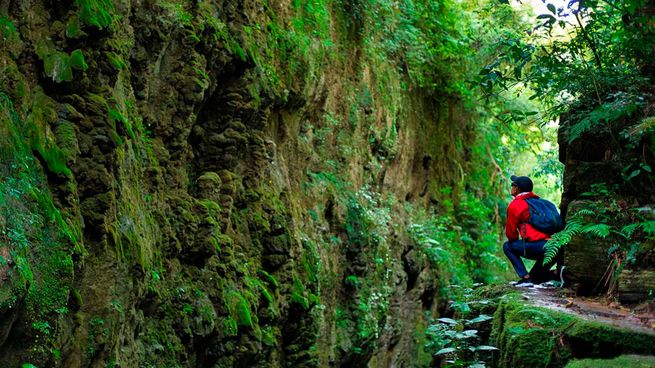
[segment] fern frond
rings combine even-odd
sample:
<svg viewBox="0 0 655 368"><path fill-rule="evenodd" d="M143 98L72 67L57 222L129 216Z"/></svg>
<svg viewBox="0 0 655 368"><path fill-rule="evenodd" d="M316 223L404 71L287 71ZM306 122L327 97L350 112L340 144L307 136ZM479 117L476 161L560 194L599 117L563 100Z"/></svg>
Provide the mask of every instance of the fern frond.
<svg viewBox="0 0 655 368"><path fill-rule="evenodd" d="M570 144L577 139L583 134L591 129L591 128L598 123L588 117L576 124L572 125L569 132L569 136L568 140Z"/></svg>
<svg viewBox="0 0 655 368"><path fill-rule="evenodd" d="M591 234L597 237L603 238L603 239L608 237L609 235L612 228L612 227L606 224L600 223L597 223L593 224L589 224L585 226L582 230L583 233L586 233Z"/></svg>
<svg viewBox="0 0 655 368"><path fill-rule="evenodd" d="M579 209L574 215L575 217L584 216L595 216L596 214L597 213L592 210L587 208L582 208L584 209Z"/></svg>
<svg viewBox="0 0 655 368"><path fill-rule="evenodd" d="M552 261L559 251L559 249L570 242L573 236L579 233L583 227L582 220L573 216L566 225L565 229L553 235L550 240L548 240L544 246L545 250L543 264L546 265Z"/></svg>
<svg viewBox="0 0 655 368"><path fill-rule="evenodd" d="M639 226L644 232L646 234L649 236L655 236L655 220L650 220L652 221L647 221L638 223Z"/></svg>
<svg viewBox="0 0 655 368"><path fill-rule="evenodd" d="M625 226L621 228L620 233L622 235L627 239L629 239L637 228L640 226L640 223L633 223L635 224L630 224Z"/></svg>

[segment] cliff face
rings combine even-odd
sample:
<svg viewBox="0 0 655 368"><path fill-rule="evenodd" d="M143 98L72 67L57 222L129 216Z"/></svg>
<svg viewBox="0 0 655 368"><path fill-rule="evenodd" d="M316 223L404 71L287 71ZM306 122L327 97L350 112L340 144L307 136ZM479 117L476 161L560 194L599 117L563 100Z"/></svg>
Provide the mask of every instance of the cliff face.
<svg viewBox="0 0 655 368"><path fill-rule="evenodd" d="M365 26L375 11L356 1L324 2L201 1L181 5L172 1L0 1L0 58L0 142L2 261L0 359L6 367L28 362L40 366L80 367L195 366L199 367L410 366L424 360L421 342L427 311L436 311L440 279L405 230L421 208L457 198L458 182L468 170L469 153L462 143L474 138L461 104L408 85L408 79L396 61L382 58L370 44L385 36ZM443 187L456 188L452 193L436 191Z"/></svg>

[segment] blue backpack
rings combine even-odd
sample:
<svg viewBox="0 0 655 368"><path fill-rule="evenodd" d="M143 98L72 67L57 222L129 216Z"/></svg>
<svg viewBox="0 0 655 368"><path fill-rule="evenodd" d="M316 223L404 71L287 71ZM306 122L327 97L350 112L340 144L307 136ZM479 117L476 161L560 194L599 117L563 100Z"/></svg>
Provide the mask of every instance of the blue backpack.
<svg viewBox="0 0 655 368"><path fill-rule="evenodd" d="M541 232L548 234L553 234L563 229L563 223L560 215L555 205L547 200L539 198L530 198L526 199L529 209L530 216L528 220L528 223Z"/></svg>

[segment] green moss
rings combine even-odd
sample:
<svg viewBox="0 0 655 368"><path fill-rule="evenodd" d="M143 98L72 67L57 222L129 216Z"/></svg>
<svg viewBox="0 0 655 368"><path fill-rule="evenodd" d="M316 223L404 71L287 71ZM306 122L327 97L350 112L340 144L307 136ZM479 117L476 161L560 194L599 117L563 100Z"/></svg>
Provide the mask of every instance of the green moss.
<svg viewBox="0 0 655 368"><path fill-rule="evenodd" d="M219 188L222 182L220 176L215 172L205 172L197 179L200 183L200 181L206 182L210 182L217 186Z"/></svg>
<svg viewBox="0 0 655 368"><path fill-rule="evenodd" d="M11 19L4 16L0 15L0 35L4 42L14 42L18 41L20 37L18 32L16 28Z"/></svg>
<svg viewBox="0 0 655 368"><path fill-rule="evenodd" d="M270 347L276 346L277 344L277 336L279 333L278 329L275 328L270 326L265 326L262 330L262 343Z"/></svg>
<svg viewBox="0 0 655 368"><path fill-rule="evenodd" d="M102 29L110 26L113 20L113 14L115 10L114 6L111 0L76 0L75 3L79 10L78 14L80 21L87 25Z"/></svg>
<svg viewBox="0 0 655 368"><path fill-rule="evenodd" d="M238 325L235 319L230 316L230 317L225 318L223 321L223 325L224 331L227 336L236 336L238 332Z"/></svg>
<svg viewBox="0 0 655 368"><path fill-rule="evenodd" d="M78 38L87 34L83 31L82 31L78 15L74 15L69 18L69 19L66 25L66 27L65 31L66 37L74 39Z"/></svg>
<svg viewBox="0 0 655 368"><path fill-rule="evenodd" d="M265 281L267 282L275 288L279 288L279 283L277 279L272 275L266 271L264 270L259 270L259 273L263 276Z"/></svg>
<svg viewBox="0 0 655 368"><path fill-rule="evenodd" d="M518 294L501 301L494 317L492 344L500 349L498 367L513 367L562 366L571 359L573 352L590 356L608 356L631 353L650 354L655 343L655 335L625 329L602 323L585 320L572 315L543 308L527 305L519 299Z"/></svg>
<svg viewBox="0 0 655 368"><path fill-rule="evenodd" d="M56 118L56 104L39 91L32 101L34 106L28 119L21 119L6 96L0 95L4 108L0 118L0 132L7 132L0 144L1 150L8 160L0 162L0 213L3 230L8 234L6 246L15 265L9 273L9 283L0 288L1 304L9 307L20 298L23 302L25 333L36 339L35 347L32 351L35 359L45 361L57 355L56 342L59 316L66 314L74 271L72 255L81 239L79 226L75 225L55 205L44 172L32 155L37 150L47 162L49 154L56 146L48 125ZM47 169L53 170L53 163L49 160Z"/></svg>
<svg viewBox="0 0 655 368"><path fill-rule="evenodd" d="M259 231L263 231L267 232L270 231L270 224L266 217L265 211L260 210L246 209L245 212L250 214L249 223L250 226Z"/></svg>
<svg viewBox="0 0 655 368"><path fill-rule="evenodd" d="M593 359L573 360L566 365L566 368L597 368L601 367L606 368L650 368L655 367L655 357L651 356L644 356L630 355L628 356L621 356L614 359Z"/></svg>
<svg viewBox="0 0 655 368"><path fill-rule="evenodd" d="M236 323L239 326L253 328L253 318L250 304L246 298L239 292L235 291L230 291L227 296L228 309L231 317Z"/></svg>
<svg viewBox="0 0 655 368"><path fill-rule="evenodd" d="M77 49L72 52L71 51L69 63L71 68L76 69L83 71L85 71L89 68L86 62L82 51L78 49Z"/></svg>
<svg viewBox="0 0 655 368"><path fill-rule="evenodd" d="M653 354L655 345L655 334L645 334L625 329L615 327L610 325L592 321L580 320L573 324L570 329L566 330L567 338L577 345L582 346L585 351L592 356L606 354L609 352L622 353Z"/></svg>
<svg viewBox="0 0 655 368"><path fill-rule="evenodd" d="M207 211L208 215L212 218L212 220L216 219L220 214L221 212L221 208L219 204L212 200L208 199L203 199L198 201L199 204L203 206L203 208Z"/></svg>
<svg viewBox="0 0 655 368"><path fill-rule="evenodd" d="M76 156L79 152L79 148L77 138L76 128L74 124L70 122L66 121L61 121L56 127L54 132L57 146L59 147L61 152L63 156L63 161L68 162L74 160Z"/></svg>
<svg viewBox="0 0 655 368"><path fill-rule="evenodd" d="M269 307L274 315L277 315L276 301L273 295L262 281L254 277L246 276L245 280L245 284L247 285L249 289L260 293L268 303Z"/></svg>
<svg viewBox="0 0 655 368"><path fill-rule="evenodd" d="M293 288L291 294L291 302L295 303L299 305L304 309L309 309L310 301L307 295L308 293L306 289L300 279L294 276L293 283Z"/></svg>
<svg viewBox="0 0 655 368"><path fill-rule="evenodd" d="M134 147L131 141L116 150L116 159L120 180L117 186L119 189L116 201L117 205L116 211L111 214L112 218L111 225L107 228L120 259L129 264L137 264L148 273L153 269L159 269L159 249L155 246L160 243L161 231L158 223L154 217L156 210L155 203L146 200L150 195L144 188L141 182L144 169L139 158L134 151Z"/></svg>
<svg viewBox="0 0 655 368"><path fill-rule="evenodd" d="M115 132L117 128L116 123L121 123L125 129L129 137L134 141L136 141L136 136L131 123L129 121L119 110L109 107L107 113L108 119Z"/></svg>
<svg viewBox="0 0 655 368"><path fill-rule="evenodd" d="M37 91L33 98L32 111L27 120L25 127L25 134L29 139L30 145L33 150L37 151L46 163L48 170L54 173L69 176L72 174L66 163L67 158L65 153L57 146L54 136L50 129L50 124L54 123L57 119L57 106L55 102L41 91Z"/></svg>
<svg viewBox="0 0 655 368"><path fill-rule="evenodd" d="M119 55L113 52L106 52L105 54L114 68L118 70L123 70L125 69L127 65L123 58Z"/></svg>
<svg viewBox="0 0 655 368"><path fill-rule="evenodd" d="M37 43L36 50L37 55L43 62L44 68L46 75L58 83L65 82L69 82L73 80L73 69L84 71L88 69L82 50L75 50L70 54L56 50L54 45L51 40L42 40Z"/></svg>

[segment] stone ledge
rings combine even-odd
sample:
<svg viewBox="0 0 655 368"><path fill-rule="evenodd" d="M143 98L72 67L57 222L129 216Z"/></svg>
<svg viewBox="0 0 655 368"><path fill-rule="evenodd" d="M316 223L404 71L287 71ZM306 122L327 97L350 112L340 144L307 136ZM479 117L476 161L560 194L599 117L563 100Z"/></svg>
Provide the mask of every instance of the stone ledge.
<svg viewBox="0 0 655 368"><path fill-rule="evenodd" d="M501 368L544 367L562 367L573 358L611 358L626 354L637 354L648 355L655 354L655 332L642 329L633 329L585 319L583 317L535 305L530 301L522 300L530 297L515 293L502 297L494 316L494 323L490 343L501 350L495 358L494 366Z"/></svg>
<svg viewBox="0 0 655 368"><path fill-rule="evenodd" d="M655 367L655 356L624 355L613 359L592 359L574 360L568 363L564 368L596 368L600 367L611 368L625 368L629 367L634 368L650 368Z"/></svg>

